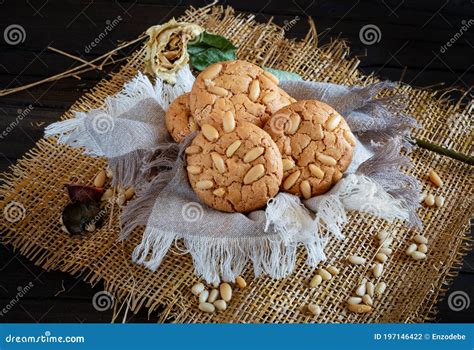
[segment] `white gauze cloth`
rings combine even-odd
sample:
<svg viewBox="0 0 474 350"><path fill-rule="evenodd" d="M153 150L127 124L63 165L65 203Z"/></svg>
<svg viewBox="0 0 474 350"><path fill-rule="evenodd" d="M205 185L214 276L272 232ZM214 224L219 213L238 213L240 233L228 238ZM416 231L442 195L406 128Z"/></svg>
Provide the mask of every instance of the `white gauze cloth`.
<svg viewBox="0 0 474 350"><path fill-rule="evenodd" d="M419 189L416 180L401 171L400 167L409 165L408 159L399 155L405 136L415 123L412 118L400 114L400 106L391 110L399 98L377 100L373 97L384 88L394 88L392 83L379 83L364 87L347 87L331 84L300 81L284 82L280 86L296 99L312 98L328 103L343 115L358 138L353 161L346 175L337 185L326 194L303 201L293 195L282 192L269 201L265 210L258 210L248 214L219 212L202 203L190 186L186 175L183 151L195 135L178 144L171 141L165 127L164 114L173 99L190 90L194 79L188 67L181 69L176 85L168 85L159 79L153 86L146 76L139 74L124 86L123 92L107 99L104 108L87 112L77 112L75 118L50 125L46 130L46 135L59 135L59 142L75 147L82 146L89 155L107 157L117 182L137 187L137 196L124 209L122 216L123 228L119 238L124 239L138 226L145 225L145 230L141 242L133 252L132 260L153 270L157 269L171 246L177 239L184 242L184 251L191 254L197 275L209 282L232 281L242 272L248 262L252 263L255 275L265 273L275 278L281 278L291 273L294 268L298 246L307 250L307 263L313 267L325 259L324 248L331 235L339 239L344 238L343 228L347 220L346 211L351 210L362 210L391 221L396 219L405 220L410 226L420 227L420 222L415 212ZM105 117L113 127L105 133L98 132L94 126L98 115Z"/></svg>

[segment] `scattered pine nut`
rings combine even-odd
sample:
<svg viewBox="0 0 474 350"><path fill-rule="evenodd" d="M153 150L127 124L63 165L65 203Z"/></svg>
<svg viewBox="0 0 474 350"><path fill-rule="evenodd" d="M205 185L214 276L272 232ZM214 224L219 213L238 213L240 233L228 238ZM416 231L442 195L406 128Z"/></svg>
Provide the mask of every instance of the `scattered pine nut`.
<svg viewBox="0 0 474 350"><path fill-rule="evenodd" d="M407 248L406 253L407 255L411 256L411 254L417 250L417 246L414 242L413 244L409 244L411 245Z"/></svg>
<svg viewBox="0 0 474 350"><path fill-rule="evenodd" d="M199 303L203 303L207 302L209 295L209 291L205 290L203 290L199 295Z"/></svg>
<svg viewBox="0 0 474 350"><path fill-rule="evenodd" d="M426 258L426 254L419 251L416 251L412 253L411 256L413 259L418 261L419 260L424 260Z"/></svg>
<svg viewBox="0 0 474 350"><path fill-rule="evenodd" d="M310 287L313 288L319 285L322 281L322 276L320 274L316 274L311 280L309 284Z"/></svg>
<svg viewBox="0 0 474 350"><path fill-rule="evenodd" d="M419 201L421 203L423 203L426 198L428 194L427 191L423 191L420 196Z"/></svg>
<svg viewBox="0 0 474 350"><path fill-rule="evenodd" d="M214 313L215 309L215 306L213 304L205 302L199 304L199 309L204 312L209 313Z"/></svg>
<svg viewBox="0 0 474 350"><path fill-rule="evenodd" d="M308 311L312 314L316 316L317 316L321 313L321 309L319 305L315 304L309 304L307 307Z"/></svg>
<svg viewBox="0 0 474 350"><path fill-rule="evenodd" d="M366 294L366 282L364 282L358 286L355 293L356 293L357 296L361 297Z"/></svg>
<svg viewBox="0 0 474 350"><path fill-rule="evenodd" d="M194 285L191 290L192 294L193 294L197 296L203 291L204 291L205 287L204 284L200 283L198 283Z"/></svg>
<svg viewBox="0 0 474 350"><path fill-rule="evenodd" d="M236 282L240 289L243 289L247 287L247 283L243 277L239 276L236 277Z"/></svg>
<svg viewBox="0 0 474 350"><path fill-rule="evenodd" d="M211 285L214 287L212 288L217 288L215 289L219 288L219 283L217 282L213 282Z"/></svg>
<svg viewBox="0 0 474 350"><path fill-rule="evenodd" d="M438 174L432 169L430 169L429 174L428 173L430 181L437 187L439 187L443 186L443 182Z"/></svg>
<svg viewBox="0 0 474 350"><path fill-rule="evenodd" d="M435 201L435 199L433 195L432 194L428 194L430 195L427 195L424 201L425 205L430 206L430 207L434 205Z"/></svg>
<svg viewBox="0 0 474 350"><path fill-rule="evenodd" d="M428 243L428 239L425 237L421 235L416 235L413 239L416 243L421 244L426 244Z"/></svg>
<svg viewBox="0 0 474 350"><path fill-rule="evenodd" d="M377 255L376 253L376 258L379 262L384 263L388 260L388 259L387 255L386 255L382 253L378 253Z"/></svg>
<svg viewBox="0 0 474 350"><path fill-rule="evenodd" d="M107 176L105 171L103 170L101 170L96 176L94 180L94 186L100 188L101 188L104 186Z"/></svg>
<svg viewBox="0 0 474 350"><path fill-rule="evenodd" d="M366 283L366 291L369 296L373 297L374 295L375 287L373 283L369 281L369 282Z"/></svg>
<svg viewBox="0 0 474 350"><path fill-rule="evenodd" d="M362 301L367 305L371 306L373 305L373 301L370 295L366 294L362 297Z"/></svg>
<svg viewBox="0 0 474 350"><path fill-rule="evenodd" d="M355 265L361 265L365 264L366 260L366 259L360 256L354 255L353 255L348 258L348 260L349 262Z"/></svg>
<svg viewBox="0 0 474 350"><path fill-rule="evenodd" d="M207 300L210 303L214 303L217 299L219 295L219 291L216 289L212 289Z"/></svg>
<svg viewBox="0 0 474 350"><path fill-rule="evenodd" d="M327 269L329 273L330 273L334 276L337 276L335 275L339 274L339 269L334 266L329 266Z"/></svg>
<svg viewBox="0 0 474 350"><path fill-rule="evenodd" d="M379 253L386 254L384 255L390 256L393 252L393 250L389 248L383 247L382 246L379 250Z"/></svg>
<svg viewBox="0 0 474 350"><path fill-rule="evenodd" d="M222 311L226 310L227 306L227 303L223 300L222 299L215 301L213 304L217 310Z"/></svg>
<svg viewBox="0 0 474 350"><path fill-rule="evenodd" d="M426 254L428 250L428 248L426 244L420 244L418 247L418 251Z"/></svg>
<svg viewBox="0 0 474 350"><path fill-rule="evenodd" d="M109 178L109 179L113 177L113 175L112 170L108 167L107 166L105 170L107 178Z"/></svg>
<svg viewBox="0 0 474 350"><path fill-rule="evenodd" d="M435 205L439 208L443 206L445 201L445 198L442 196L439 195L435 197Z"/></svg>
<svg viewBox="0 0 474 350"><path fill-rule="evenodd" d="M385 282L380 282L376 284L375 291L376 295L382 295L385 291L387 286Z"/></svg>
<svg viewBox="0 0 474 350"><path fill-rule="evenodd" d="M318 273L324 281L329 280L332 278L332 275L325 269L322 268L318 270Z"/></svg>
<svg viewBox="0 0 474 350"><path fill-rule="evenodd" d="M232 290L231 286L227 283L222 283L220 286L220 293L221 297L224 301L228 302L231 300L232 296Z"/></svg>
<svg viewBox="0 0 474 350"><path fill-rule="evenodd" d="M372 307L368 305L362 304L348 304L348 307L349 311L356 313L368 313L372 311Z"/></svg>
<svg viewBox="0 0 474 350"><path fill-rule="evenodd" d="M383 271L383 265L380 263L376 263L373 268L373 274L375 278L379 278L382 275Z"/></svg>
<svg viewBox="0 0 474 350"><path fill-rule="evenodd" d="M106 190L103 194L101 198L101 201L106 201L110 200L113 196L113 190L110 188Z"/></svg>
<svg viewBox="0 0 474 350"><path fill-rule="evenodd" d="M348 304L353 305L360 304L362 302L362 298L360 297L350 297L347 301Z"/></svg>

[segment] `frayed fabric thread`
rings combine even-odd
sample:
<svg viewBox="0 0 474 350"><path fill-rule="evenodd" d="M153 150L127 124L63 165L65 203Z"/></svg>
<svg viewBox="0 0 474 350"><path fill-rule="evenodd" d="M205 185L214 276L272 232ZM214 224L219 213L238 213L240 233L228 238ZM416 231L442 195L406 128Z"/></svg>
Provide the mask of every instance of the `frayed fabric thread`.
<svg viewBox="0 0 474 350"><path fill-rule="evenodd" d="M172 180L176 174L178 168L183 166L183 151L192 139L192 137L188 137L182 144L173 143L167 144L156 147L150 154L149 159L144 163L142 171L143 180L141 186L137 190L137 194L135 198L131 200L123 210L121 219L122 223L122 228L118 238L121 241L127 238L136 227L146 225L153 210L156 199L160 193ZM150 176L153 171L159 172L149 181L144 180Z"/></svg>
<svg viewBox="0 0 474 350"><path fill-rule="evenodd" d="M190 91L195 80L188 66L178 72L179 83L172 86L159 79L153 85L147 76L139 72L133 79L125 84L122 90L113 96L106 98L104 107L86 112L76 112L74 118L51 124L45 130L45 136L58 136L58 143L66 144L74 148L84 147L84 154L96 157L107 157L113 176L113 185L121 184L125 186L137 185L140 181L143 160L150 157L154 148L161 144L171 142L164 121L165 112L174 99L180 95Z"/></svg>
<svg viewBox="0 0 474 350"><path fill-rule="evenodd" d="M419 201L421 185L415 177L404 172L404 169L410 169L412 165L409 158L400 154L404 146L405 142L401 137L389 139L387 143L377 149L373 156L361 164L356 171L357 174L362 174L370 178L380 185L384 190L394 198L399 200L403 208L408 214L408 220L405 220L408 226L422 231L423 226L421 220L416 212L420 205Z"/></svg>
<svg viewBox="0 0 474 350"><path fill-rule="evenodd" d="M285 277L293 271L297 257L297 249L300 245L306 248L308 254L313 255L313 252L320 249L311 241L304 243L289 242L280 235L272 234L256 237L211 238L204 236L186 236L151 228L146 228L142 241L134 251L132 257L135 262L155 271L159 266L174 241L182 239L185 248L180 252L191 254L196 274L208 283L217 283L222 280L234 282L236 277L241 274L248 263L252 263L255 276L266 274L273 278L278 279Z"/></svg>

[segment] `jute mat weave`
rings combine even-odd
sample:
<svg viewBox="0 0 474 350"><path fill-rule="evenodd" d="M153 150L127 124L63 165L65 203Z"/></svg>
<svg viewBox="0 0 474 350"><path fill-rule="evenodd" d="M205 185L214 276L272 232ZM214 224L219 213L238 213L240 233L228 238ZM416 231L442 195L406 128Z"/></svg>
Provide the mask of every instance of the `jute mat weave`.
<svg viewBox="0 0 474 350"><path fill-rule="evenodd" d="M4 215L0 219L1 238L4 244L10 244L36 264L48 270L58 269L76 275L93 284L103 281L106 289L114 296L117 305L123 304L134 312L145 306L159 321L190 322L292 323L297 322L419 322L432 320L436 316L435 304L446 291L448 284L456 275L464 254L472 247L467 233L470 216L473 212L473 173L469 165L419 148L410 155L415 165L411 171L431 193L444 195L447 203L441 208L420 208L419 212L425 227L424 234L429 240L428 259L420 262L408 258L404 253L409 241L415 234L399 223L390 224L361 213L352 213L345 232L345 241L332 241L327 249L328 261L322 266L332 264L340 269L341 274L313 289L306 287L315 270L305 266L305 254L301 251L294 273L285 279L277 281L267 277L254 278L250 268L244 277L250 285L244 290L235 289L234 296L227 310L213 315L205 314L197 309L197 302L189 290L196 281L190 256L181 254L178 246L166 257L156 273L131 263L131 253L141 239L142 230L138 230L124 243L116 243L120 225L118 208L114 212L112 223L80 239L71 238L60 230L59 216L67 201L64 184L73 182L91 185L96 173L105 166L105 161L84 156L80 151L57 145L55 138L40 140L9 172L2 174L0 209L5 211L19 205L19 220ZM312 29L303 41L285 40L283 29L271 23L257 23L252 16L236 14L233 9L214 6L198 9L190 8L181 19L198 23L211 31L225 36L239 47L238 57L260 65L297 72L306 79L350 85L365 85L378 79L373 76L364 76L358 69L359 59L349 57L349 49L343 41L337 40L318 48L316 32ZM416 89L402 84L396 91L409 95L408 112L417 118L423 127L416 132L416 136L456 151L471 154L473 150L472 126L474 102L464 105L452 103L433 91ZM349 313L346 309L346 301L363 277L373 279L368 268L374 260L377 245L374 235L381 230L388 230L394 234L393 254L385 265L383 276L379 280L387 282L387 291L381 296L375 297L373 312L361 315ZM143 67L144 49L138 49L119 72L101 82L73 105L63 118L70 118L73 111L84 111L102 106L105 97L115 93ZM433 188L425 178L429 168L435 168L446 184L440 189ZM367 257L366 266L351 266L343 262L350 253ZM311 302L318 303L323 312L317 318L306 314L303 307Z"/></svg>

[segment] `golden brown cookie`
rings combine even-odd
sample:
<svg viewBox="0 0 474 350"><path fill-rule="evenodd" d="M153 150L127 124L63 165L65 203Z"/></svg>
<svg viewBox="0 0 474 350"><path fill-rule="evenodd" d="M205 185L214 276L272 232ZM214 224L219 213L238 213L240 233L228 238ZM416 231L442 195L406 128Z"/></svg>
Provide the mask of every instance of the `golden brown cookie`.
<svg viewBox="0 0 474 350"><path fill-rule="evenodd" d="M231 111L235 113L236 120L248 122L262 127L272 114L281 108L295 101L284 91L278 87L278 79L270 73L265 71L259 67L246 61L237 60L216 63L211 65L199 74L193 86L190 97L190 107L196 122L200 125L206 124L219 125L224 112Z"/></svg>
<svg viewBox="0 0 474 350"><path fill-rule="evenodd" d="M267 133L260 128L250 123L242 122L227 132L220 131L209 124L202 125L201 131L186 150L187 158L187 172L192 187L197 194L206 204L215 209L227 212L248 212L265 206L267 201L278 193L282 181L283 169L280 151L275 143Z"/></svg>
<svg viewBox="0 0 474 350"><path fill-rule="evenodd" d="M165 118L166 125L167 129L171 135L174 140L179 143L183 141L185 137L189 135L193 132L198 130L198 127L191 113L189 106L189 92L176 98L169 107L166 113Z"/></svg>
<svg viewBox="0 0 474 350"><path fill-rule="evenodd" d="M329 105L315 100L302 100L283 108L274 114L265 126L264 130L270 134L282 153L284 173L283 177L282 190L297 195L302 196L306 199L326 192L342 177L342 173L348 168L352 159L353 149L355 145L355 139L343 117Z"/></svg>

